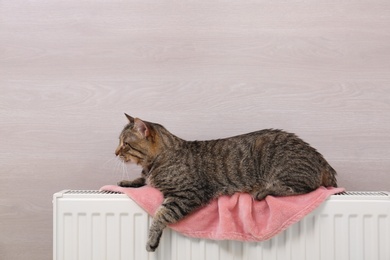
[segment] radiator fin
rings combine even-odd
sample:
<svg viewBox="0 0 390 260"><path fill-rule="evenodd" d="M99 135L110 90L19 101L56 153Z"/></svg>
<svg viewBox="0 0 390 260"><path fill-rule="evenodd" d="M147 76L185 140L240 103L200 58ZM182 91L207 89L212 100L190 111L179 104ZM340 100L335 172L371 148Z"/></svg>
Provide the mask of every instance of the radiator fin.
<svg viewBox="0 0 390 260"><path fill-rule="evenodd" d="M113 194L121 194L123 193L114 191L96 190L69 190L63 193L66 194L73 194L77 195L88 194L102 194L106 195Z"/></svg>
<svg viewBox="0 0 390 260"><path fill-rule="evenodd" d="M345 191L334 195L337 196L381 196L388 197L389 195L389 194L385 192L381 192L363 191Z"/></svg>

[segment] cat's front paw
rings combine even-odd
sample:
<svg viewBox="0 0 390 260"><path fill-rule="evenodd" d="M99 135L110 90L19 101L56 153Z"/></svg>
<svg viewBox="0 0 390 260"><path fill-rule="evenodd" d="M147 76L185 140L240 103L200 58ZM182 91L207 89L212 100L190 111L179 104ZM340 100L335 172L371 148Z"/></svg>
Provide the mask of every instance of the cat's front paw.
<svg viewBox="0 0 390 260"><path fill-rule="evenodd" d="M125 187L131 187L136 188L144 186L146 183L145 179L142 177L131 181L127 180L123 180L117 183L118 186Z"/></svg>
<svg viewBox="0 0 390 260"><path fill-rule="evenodd" d="M121 180L123 181L119 181L117 184L118 186L123 187L131 187L131 181Z"/></svg>
<svg viewBox="0 0 390 260"><path fill-rule="evenodd" d="M158 246L159 244L162 233L162 231L152 231L149 233L149 237L147 242L146 249L149 252L154 252Z"/></svg>
<svg viewBox="0 0 390 260"><path fill-rule="evenodd" d="M154 252L158 246L159 245L153 246L151 244L147 243L146 248L147 251L150 252Z"/></svg>

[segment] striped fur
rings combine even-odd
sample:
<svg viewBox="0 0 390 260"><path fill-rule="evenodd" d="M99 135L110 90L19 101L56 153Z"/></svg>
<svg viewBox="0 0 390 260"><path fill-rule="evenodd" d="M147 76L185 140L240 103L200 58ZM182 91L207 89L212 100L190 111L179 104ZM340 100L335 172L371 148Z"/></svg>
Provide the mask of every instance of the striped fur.
<svg viewBox="0 0 390 260"><path fill-rule="evenodd" d="M148 184L160 190L164 196L163 203L157 212L150 230L147 246L147 251L154 251L157 247L164 228L171 223L175 223L196 209L206 204L211 200L221 195L231 195L237 192L251 193L255 200L261 200L268 195L283 196L306 193L314 190L320 186L337 186L336 179L336 172L318 152L308 144L293 134L278 130L268 129L224 139L205 141L185 141L173 135L162 126L158 124L148 122L126 115L130 123L124 128L120 136L120 143L115 153L123 160L139 164L143 168L141 177L132 181L122 181L117 184L124 187L138 187Z"/></svg>

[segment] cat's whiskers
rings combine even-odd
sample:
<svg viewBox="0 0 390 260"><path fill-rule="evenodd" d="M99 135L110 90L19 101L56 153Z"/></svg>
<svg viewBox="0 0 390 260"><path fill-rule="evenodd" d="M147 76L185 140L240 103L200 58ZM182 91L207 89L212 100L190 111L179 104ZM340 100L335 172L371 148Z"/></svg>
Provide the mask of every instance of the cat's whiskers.
<svg viewBox="0 0 390 260"><path fill-rule="evenodd" d="M107 174L112 175L113 167L115 172L115 168L116 162L115 163L116 157L112 157L108 159L103 163L101 164L101 168L104 169L105 174Z"/></svg>
<svg viewBox="0 0 390 260"><path fill-rule="evenodd" d="M103 168L108 167L106 168L111 168L110 165L107 165L112 163L115 158L116 160L116 157L112 157L108 159L100 166Z"/></svg>
<svg viewBox="0 0 390 260"><path fill-rule="evenodd" d="M114 177L116 181L123 180L129 180L131 175L130 170L127 166L127 163L121 158L114 156L106 160L101 164L101 168L103 168L105 173L108 174L113 175L118 177Z"/></svg>
<svg viewBox="0 0 390 260"><path fill-rule="evenodd" d="M131 175L128 166L127 168L127 163L124 161L122 161L122 166L124 178L122 179L127 180L131 179L130 176Z"/></svg>
<svg viewBox="0 0 390 260"><path fill-rule="evenodd" d="M122 180L125 180L126 176L125 165L123 164L125 164L123 160L121 160L121 165L120 163L121 167L121 173L122 175L121 176Z"/></svg>
<svg viewBox="0 0 390 260"><path fill-rule="evenodd" d="M120 175L121 181L123 177L123 168L122 164L123 164L122 160L118 160L120 159L116 160L115 170L116 174Z"/></svg>

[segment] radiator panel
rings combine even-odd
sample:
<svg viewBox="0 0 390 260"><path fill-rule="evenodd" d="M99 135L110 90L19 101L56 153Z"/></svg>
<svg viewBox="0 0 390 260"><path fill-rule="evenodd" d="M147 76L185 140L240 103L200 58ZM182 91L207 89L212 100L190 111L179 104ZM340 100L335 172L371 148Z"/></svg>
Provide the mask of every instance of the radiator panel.
<svg viewBox="0 0 390 260"><path fill-rule="evenodd" d="M169 229L165 229L158 250L153 253L148 253L145 248L151 218L135 203L125 195L112 192L88 191L65 191L54 194L54 230L53 234L54 244L54 260L123 260L137 260L142 259L165 260L181 260L185 259L202 260L251 260L255 259L280 260L349 259L353 260L366 259L390 260L390 197L388 192L375 192L347 193L332 196L319 207L303 219L272 239L262 242L217 241L201 239L189 238Z"/></svg>

